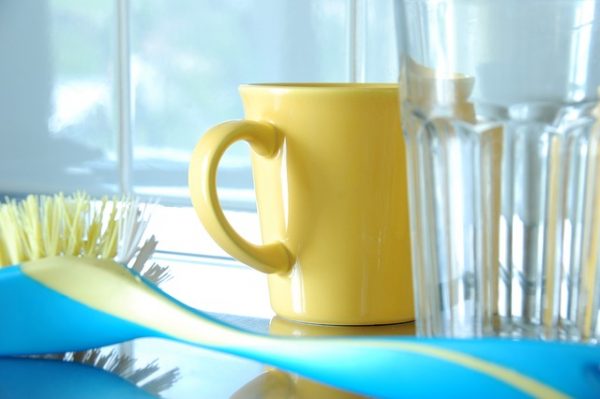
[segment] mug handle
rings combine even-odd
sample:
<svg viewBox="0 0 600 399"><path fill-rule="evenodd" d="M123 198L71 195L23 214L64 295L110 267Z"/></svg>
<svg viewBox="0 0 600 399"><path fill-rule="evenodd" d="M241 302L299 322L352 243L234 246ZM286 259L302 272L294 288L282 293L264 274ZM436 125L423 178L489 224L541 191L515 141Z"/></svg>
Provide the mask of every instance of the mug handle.
<svg viewBox="0 0 600 399"><path fill-rule="evenodd" d="M197 214L211 237L227 252L235 258L248 265L262 272L269 273L281 273L289 271L294 262L293 256L286 246L279 240L261 245L250 243L238 234L225 217L217 195L216 182L217 168L222 156L228 147L237 141L244 140L250 144L252 150L261 156L268 158L276 156L280 149L283 141L281 136L270 123L244 120L221 123L209 129L199 141L193 151L189 167L188 180L192 202Z"/></svg>

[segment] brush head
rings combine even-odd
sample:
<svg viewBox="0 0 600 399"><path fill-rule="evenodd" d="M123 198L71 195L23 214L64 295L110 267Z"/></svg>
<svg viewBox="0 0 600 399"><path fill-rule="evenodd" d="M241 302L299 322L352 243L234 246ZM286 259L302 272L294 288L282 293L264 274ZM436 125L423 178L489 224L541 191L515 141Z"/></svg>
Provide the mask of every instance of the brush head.
<svg viewBox="0 0 600 399"><path fill-rule="evenodd" d="M142 242L149 219L149 209L153 204L143 203L133 198L112 199L104 198L95 201L87 194L80 192L72 195L57 194L53 196L40 196L30 195L23 200L7 199L5 203L0 204L0 267L55 256L80 256L113 260L151 277L154 282L159 283L169 278L166 269L155 264L146 267L147 262L154 252L157 243L153 235Z"/></svg>
<svg viewBox="0 0 600 399"><path fill-rule="evenodd" d="M171 278L168 268L149 261L158 243L154 237L144 238L151 208L154 204L143 203L133 198L93 199L87 194L80 192L71 196L60 194L52 196L39 196L31 195L20 201L6 199L4 203L0 203L0 267L59 256L77 256L116 261L135 270L149 280L157 284ZM68 362L77 362L104 369L119 375L149 392L157 394L168 388L179 379L178 369L161 370L156 359L148 365L135 365L137 361L115 348L107 352L101 349L61 353L43 356ZM143 386L137 376L146 375ZM36 302L36 298L25 295L24 299ZM34 303L36 311L45 303ZM23 312L20 305L15 311Z"/></svg>

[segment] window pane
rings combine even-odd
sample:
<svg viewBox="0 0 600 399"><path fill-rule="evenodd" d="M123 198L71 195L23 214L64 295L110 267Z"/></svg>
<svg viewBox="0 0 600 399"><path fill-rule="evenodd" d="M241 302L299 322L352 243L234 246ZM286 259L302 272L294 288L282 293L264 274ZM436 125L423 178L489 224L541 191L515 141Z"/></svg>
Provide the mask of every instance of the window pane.
<svg viewBox="0 0 600 399"><path fill-rule="evenodd" d="M397 45L397 37L395 33L395 23L394 19L395 11L394 6L395 0L367 0L366 51L365 64L366 80L370 82L397 82L398 78L399 69Z"/></svg>
<svg viewBox="0 0 600 399"><path fill-rule="evenodd" d="M135 192L164 198L163 203L189 204L187 185L187 167L191 151L202 133L211 126L222 121L244 117L236 86L243 83L294 81L346 81L348 76L347 55L348 1L344 0L283 1L279 0L231 0L218 2L210 0L182 0L175 2L164 0L132 0L131 20L132 32L132 80L134 96L134 183ZM221 162L219 173L220 196L224 207L234 209L255 209L248 149L244 143L233 146Z"/></svg>
<svg viewBox="0 0 600 399"><path fill-rule="evenodd" d="M71 191L85 189L94 194L117 192L117 182L113 90L114 2L96 1L54 0L46 2L28 1L0 1L0 51L3 57L0 66L0 192L18 194L37 192Z"/></svg>

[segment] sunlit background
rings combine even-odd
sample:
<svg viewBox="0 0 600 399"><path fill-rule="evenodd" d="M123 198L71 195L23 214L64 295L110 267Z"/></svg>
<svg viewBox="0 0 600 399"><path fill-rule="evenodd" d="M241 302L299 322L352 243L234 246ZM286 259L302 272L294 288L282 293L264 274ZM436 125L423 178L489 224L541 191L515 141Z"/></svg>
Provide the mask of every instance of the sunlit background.
<svg viewBox="0 0 600 399"><path fill-rule="evenodd" d="M192 149L205 130L220 121L243 118L237 87L242 83L263 82L326 82L363 81L395 82L397 74L393 12L393 0L137 0L125 1L87 0L3 0L0 7L0 194L21 196L30 193L72 192L83 189L96 196L129 193L159 200L168 209L157 229L170 232L167 220L189 221L189 199L187 187L187 167ZM251 216L240 216L243 225L251 222L255 208L248 148L242 143L231 147L219 166L219 193L224 208ZM204 234L196 221L185 236L192 241L180 248L182 237L171 234L162 239L163 249L186 252L219 251L217 247L195 237ZM125 58L119 55L124 48L127 52ZM253 226L240 228L254 232Z"/></svg>

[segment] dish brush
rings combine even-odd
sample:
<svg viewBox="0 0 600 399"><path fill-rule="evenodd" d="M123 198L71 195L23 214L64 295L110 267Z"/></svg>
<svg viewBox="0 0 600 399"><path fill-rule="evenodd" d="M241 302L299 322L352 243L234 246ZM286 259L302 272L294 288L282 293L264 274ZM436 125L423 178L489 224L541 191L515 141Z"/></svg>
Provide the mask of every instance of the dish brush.
<svg viewBox="0 0 600 399"><path fill-rule="evenodd" d="M4 203L0 203L0 267L51 256L67 255L90 256L102 259L115 259L130 267L158 286L172 277L167 267L149 261L158 243L154 237L143 238L149 219L151 204L146 204L131 198L93 200L89 195L81 191L71 196L60 194L49 196L27 196L24 200L6 199ZM135 359L122 351L123 347L109 350L93 349L82 351L47 354L33 357L85 364L111 372L153 394L159 394L172 386L179 378L179 370L175 368L161 372L158 360L137 367Z"/></svg>
<svg viewBox="0 0 600 399"><path fill-rule="evenodd" d="M428 339L397 337L332 337L310 338L271 336L252 333L227 325L170 297L129 265L131 253L137 251L135 243L141 235L135 223L129 228L130 240L123 238L124 245L118 245L110 230L97 228L99 216L79 228L71 210L54 211L52 207L36 210L34 205L25 214L44 214L43 222L9 220L1 234L22 234L13 248L3 248L4 259L15 265L0 269L0 319L4 320L0 334L0 355L38 354L86 349L144 337L159 337L256 360L325 384L372 397L392 398L407 397L444 397L451 393L468 397L507 398L534 397L600 397L600 347L580 344L502 339ZM119 219L143 220L144 211L123 209L121 218L109 218L108 225ZM35 247L43 255L25 263L19 255ZM56 224L66 225L63 234L56 234ZM118 262L101 256L114 253Z"/></svg>

